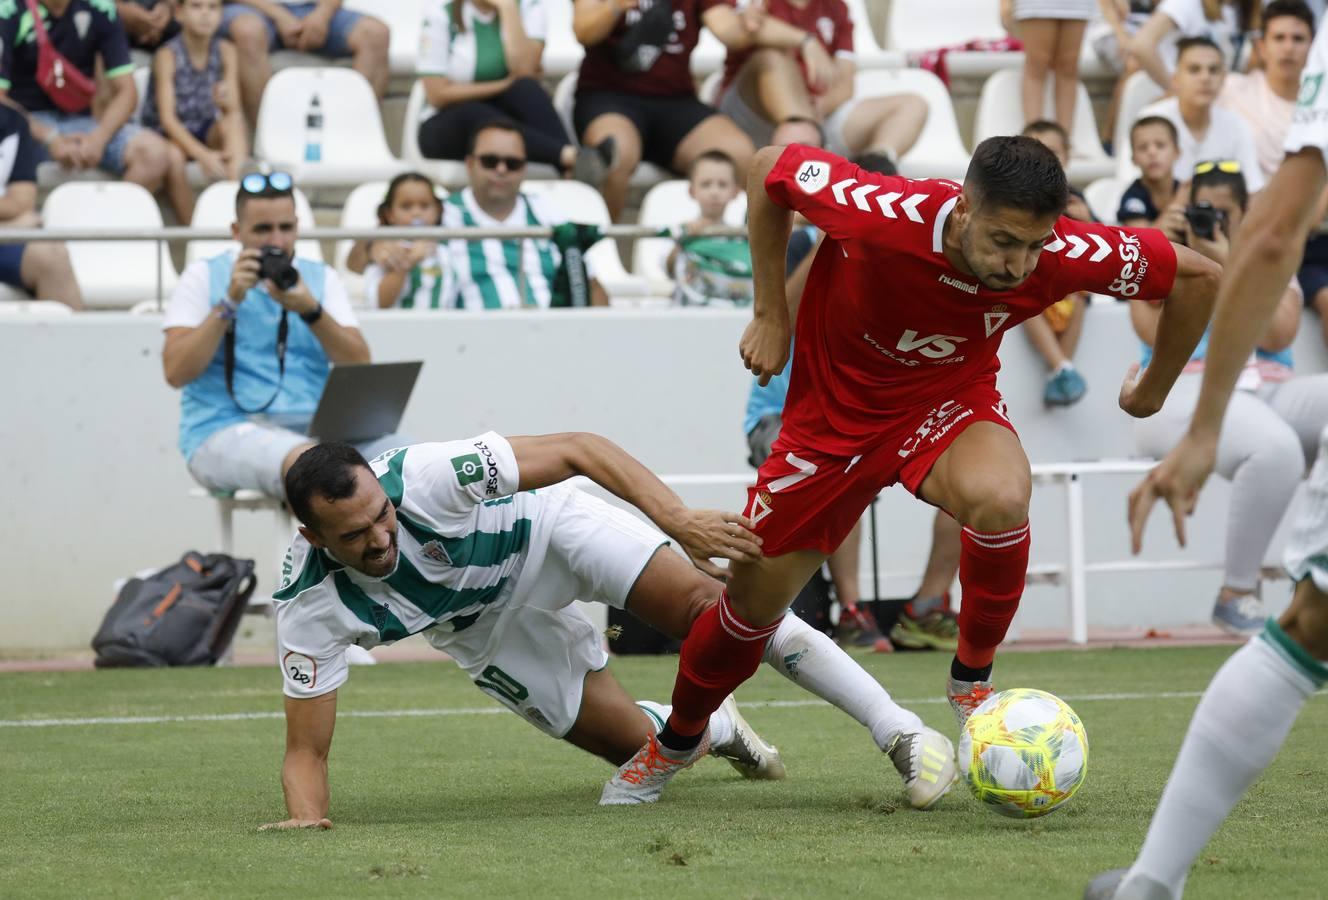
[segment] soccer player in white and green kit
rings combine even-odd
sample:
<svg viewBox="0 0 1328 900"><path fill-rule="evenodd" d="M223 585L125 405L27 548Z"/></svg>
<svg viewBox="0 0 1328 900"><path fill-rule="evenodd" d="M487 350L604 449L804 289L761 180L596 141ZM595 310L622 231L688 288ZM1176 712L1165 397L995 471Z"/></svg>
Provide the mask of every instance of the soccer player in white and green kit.
<svg viewBox="0 0 1328 900"><path fill-rule="evenodd" d="M481 689L545 732L620 765L663 725L670 707L652 703L635 704L606 669L608 659L600 636L572 600L593 600L626 609L662 632L683 638L694 619L718 599L719 585L676 553L661 549L670 537L704 570L719 574L710 558L747 559L759 552L759 542L742 515L686 508L675 494L630 455L603 438L588 433L505 438L489 431L470 440L407 446L367 462L348 444L324 443L301 454L285 476L286 496L301 525L287 558L283 585L274 595L287 724L287 745L282 777L289 818L267 827L329 827L327 761L335 720L337 691L348 677L345 649L352 644L368 648L418 634L454 659ZM823 634L790 616L765 653L776 670L844 710L866 726L901 776L911 806L927 807L948 789L954 778L954 761L926 759L918 738L925 726ZM710 719L709 746L748 777L775 779L784 776L778 752L750 730L731 699ZM580 474L644 512L669 538L619 509L561 482Z"/></svg>
<svg viewBox="0 0 1328 900"><path fill-rule="evenodd" d="M1328 680L1328 433L1326 429L1285 554L1285 567L1296 583L1292 603L1279 620L1268 619L1262 632L1229 658L1213 679L1198 706L1140 852L1132 866L1100 875L1085 889L1085 900L1179 900L1192 863L1250 785L1273 762L1306 700ZM1308 234L1317 223L1318 206L1328 180L1324 162L1328 152L1328 29L1322 29L1313 45L1285 147L1286 157L1267 188L1255 197L1219 292L1198 405L1186 436L1130 495L1130 518L1136 552L1149 511L1159 497L1170 505L1179 541L1184 544L1184 518L1192 513L1199 490L1213 470L1224 414L1241 370L1270 321L1286 285L1299 266Z"/></svg>

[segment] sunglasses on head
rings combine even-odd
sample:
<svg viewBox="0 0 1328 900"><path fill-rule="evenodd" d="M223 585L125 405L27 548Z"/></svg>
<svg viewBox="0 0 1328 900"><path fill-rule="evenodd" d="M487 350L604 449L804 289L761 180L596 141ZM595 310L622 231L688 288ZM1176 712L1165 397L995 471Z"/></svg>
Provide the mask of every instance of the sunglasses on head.
<svg viewBox="0 0 1328 900"><path fill-rule="evenodd" d="M501 163L509 172L517 172L523 170L528 160L520 157L504 156L496 154L481 154L477 158L482 168L489 170L496 170Z"/></svg>
<svg viewBox="0 0 1328 900"><path fill-rule="evenodd" d="M1194 175L1204 175L1210 173L1215 169L1223 173L1232 174L1240 174L1242 171L1239 162L1232 160L1222 160L1218 161L1206 161L1196 164L1194 171Z"/></svg>
<svg viewBox="0 0 1328 900"><path fill-rule="evenodd" d="M245 194L260 195L275 193L290 193L293 189L293 179L290 174L283 172L275 172L268 174L257 172L243 176L240 182L241 189Z"/></svg>

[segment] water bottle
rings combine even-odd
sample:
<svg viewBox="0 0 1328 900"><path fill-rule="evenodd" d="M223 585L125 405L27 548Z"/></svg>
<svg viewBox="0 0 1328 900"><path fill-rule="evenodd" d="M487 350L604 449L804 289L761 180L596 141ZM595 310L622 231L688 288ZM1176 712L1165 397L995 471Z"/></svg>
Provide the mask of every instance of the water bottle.
<svg viewBox="0 0 1328 900"><path fill-rule="evenodd" d="M320 99L316 93L312 98L306 114L306 139L304 157L304 161L310 163L321 163L322 151L323 117Z"/></svg>

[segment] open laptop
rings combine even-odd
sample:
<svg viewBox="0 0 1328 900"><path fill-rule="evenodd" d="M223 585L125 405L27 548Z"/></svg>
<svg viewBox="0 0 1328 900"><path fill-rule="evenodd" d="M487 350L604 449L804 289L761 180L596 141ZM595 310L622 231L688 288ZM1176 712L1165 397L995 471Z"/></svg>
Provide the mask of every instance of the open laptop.
<svg viewBox="0 0 1328 900"><path fill-rule="evenodd" d="M376 439L397 430L421 368L422 361L336 365L331 370L318 406L308 430L309 435L321 441L340 441L355 443Z"/></svg>

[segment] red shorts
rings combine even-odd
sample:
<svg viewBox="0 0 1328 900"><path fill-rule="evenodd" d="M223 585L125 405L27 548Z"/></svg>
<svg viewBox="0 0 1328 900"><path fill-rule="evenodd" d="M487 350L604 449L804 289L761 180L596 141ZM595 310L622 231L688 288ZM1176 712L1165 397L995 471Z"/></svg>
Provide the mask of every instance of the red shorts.
<svg viewBox="0 0 1328 900"><path fill-rule="evenodd" d="M950 400L904 411L887 419L875 444L860 456L849 458L825 454L804 446L796 446L781 434L758 473L756 484L749 489L746 515L754 521L754 531L763 538L763 554L771 557L798 550L818 550L828 555L836 551L878 492L898 482L915 495L939 457L967 427L977 422L993 422L1014 431L994 379L984 379L965 388Z"/></svg>

